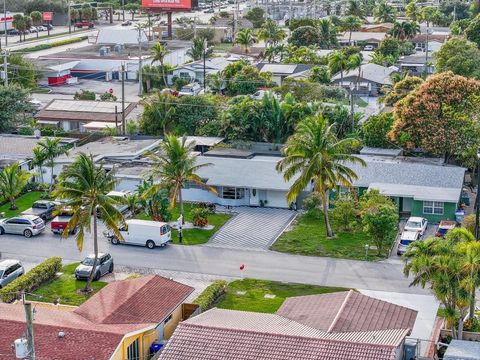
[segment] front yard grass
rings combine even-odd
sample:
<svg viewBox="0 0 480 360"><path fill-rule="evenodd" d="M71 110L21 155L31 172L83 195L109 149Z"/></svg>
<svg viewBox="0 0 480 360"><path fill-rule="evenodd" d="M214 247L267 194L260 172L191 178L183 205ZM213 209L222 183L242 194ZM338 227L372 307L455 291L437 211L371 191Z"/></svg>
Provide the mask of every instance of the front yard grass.
<svg viewBox="0 0 480 360"><path fill-rule="evenodd" d="M75 279L74 272L79 263L73 263L68 265L63 266L61 276L45 284L33 292L34 295L27 296L27 298L33 301L53 302L54 300L59 299L60 304L78 306L90 298L94 294L107 285L108 283L100 281L93 281L92 286L93 292L87 295L77 292L86 286L86 281L80 281Z"/></svg>
<svg viewBox="0 0 480 360"><path fill-rule="evenodd" d="M10 204L9 202L0 207L0 213L5 213L5 217L9 218L17 215L31 207L34 202L40 199L43 193L41 192L31 191L33 192L28 192L24 194L17 199L16 203L18 210L10 210Z"/></svg>
<svg viewBox="0 0 480 360"><path fill-rule="evenodd" d="M365 244L373 245L368 236L360 230L349 232L342 232L336 231L335 223L332 223L336 237L332 239L327 238L325 224L323 216L318 217L307 213L298 217L290 230L283 233L276 242L272 245L271 249L275 251L303 255L330 257L361 260L365 260ZM376 250L371 249L368 253L368 260L376 260L386 258L383 256L378 256Z"/></svg>
<svg viewBox="0 0 480 360"><path fill-rule="evenodd" d="M209 224L214 226L214 228L210 230L196 229L183 229L182 234L183 234L182 245L196 245L205 243L230 219L232 215L223 213L216 213L208 216L208 220ZM184 203L185 222L193 222L193 219L191 215L191 210L196 204ZM176 221L180 215L180 210L178 205L171 211L172 217L172 221ZM179 245L178 232L176 229L172 229L172 242ZM149 216L143 213L136 218L147 220L152 220Z"/></svg>
<svg viewBox="0 0 480 360"><path fill-rule="evenodd" d="M243 311L249 311L267 313L275 313L283 303L285 299L289 297L318 294L337 292L350 290L345 288L329 287L310 285L289 283L252 279L235 280L228 284L224 298L215 306L219 308ZM265 298L265 295L275 295L275 298Z"/></svg>

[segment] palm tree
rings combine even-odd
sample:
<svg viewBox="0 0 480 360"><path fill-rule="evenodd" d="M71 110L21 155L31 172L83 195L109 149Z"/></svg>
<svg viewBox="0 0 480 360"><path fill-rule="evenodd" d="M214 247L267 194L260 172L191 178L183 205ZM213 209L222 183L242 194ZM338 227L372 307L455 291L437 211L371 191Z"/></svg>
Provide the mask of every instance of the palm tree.
<svg viewBox="0 0 480 360"><path fill-rule="evenodd" d="M194 41L193 42L192 47L188 50L186 54L191 57L194 61L197 61L202 59L205 51L205 54L206 58L210 57L213 52L213 48L209 48L205 49L207 43L205 38L201 37L197 37L192 40Z"/></svg>
<svg viewBox="0 0 480 360"><path fill-rule="evenodd" d="M59 156L68 153L68 149L64 146L60 144L61 138L46 138L43 140L38 142L38 146L44 154L46 163L51 169L50 176L51 176L49 190L49 196L53 188L54 180L54 173L55 159Z"/></svg>
<svg viewBox="0 0 480 360"><path fill-rule="evenodd" d="M142 114L142 121L146 123L150 123L159 124L163 130L163 135L166 135L168 129L172 123L176 111L175 107L174 98L169 94L163 94L157 91L157 92L144 102L144 110Z"/></svg>
<svg viewBox="0 0 480 360"><path fill-rule="evenodd" d="M75 24L77 19L79 18L80 14L79 10L75 9L71 9L70 12L70 20L69 18L70 24L73 22ZM75 25L73 27L73 31L75 31Z"/></svg>
<svg viewBox="0 0 480 360"><path fill-rule="evenodd" d="M341 83L343 86L343 79L344 71L354 69L360 66L362 61L361 56L357 53L348 56L342 51L337 50L330 54L328 65L331 72L333 74L340 72L341 79Z"/></svg>
<svg viewBox="0 0 480 360"><path fill-rule="evenodd" d="M356 16L364 20L365 18L365 11L362 6L360 2L357 0L349 0L348 3L347 9L345 14L348 15Z"/></svg>
<svg viewBox="0 0 480 360"><path fill-rule="evenodd" d="M164 84L166 87L167 85L167 81L166 77L164 60L166 55L167 55L167 49L159 42L158 42L150 49L152 56L153 54L152 60L152 64L155 62L159 62L162 69L162 73Z"/></svg>
<svg viewBox="0 0 480 360"><path fill-rule="evenodd" d="M338 44L336 28L330 19L320 19L317 24L317 28L320 34L321 40L319 46L323 48L329 49L329 48Z"/></svg>
<svg viewBox="0 0 480 360"><path fill-rule="evenodd" d="M345 18L344 18L342 22L342 26L341 26L344 31L349 31L349 43L350 45L352 34L353 31L357 31L361 29L363 22L358 16L350 15Z"/></svg>
<svg viewBox="0 0 480 360"><path fill-rule="evenodd" d="M153 163L153 168L150 174L151 178L157 181L145 195L148 196L159 191L164 188L170 189L170 207L174 208L178 201L180 208L180 213L184 222L184 210L182 193L182 189L186 182L191 182L204 187L215 193L215 189L204 184L202 180L196 173L200 168L211 165L208 163L198 165L196 163L197 157L192 153L195 146L194 142L187 143L185 135L180 140L175 134L167 134L161 146L162 150L160 153L150 153L148 156Z"/></svg>
<svg viewBox="0 0 480 360"><path fill-rule="evenodd" d="M267 48L269 47L276 46L278 43L286 38L286 32L278 26L277 22L276 22L271 19L267 19L259 30L258 34L260 39L265 41Z"/></svg>
<svg viewBox="0 0 480 360"><path fill-rule="evenodd" d="M46 160L45 154L39 146L38 145L33 148L33 154L32 165L36 167L38 167L40 174L40 179L42 184L44 183L43 168L43 166Z"/></svg>
<svg viewBox="0 0 480 360"><path fill-rule="evenodd" d="M30 13L30 15L31 19L34 26L40 26L42 23L42 13L38 11L34 11ZM37 38L39 37L39 33L37 30L36 35L37 33Z"/></svg>
<svg viewBox="0 0 480 360"><path fill-rule="evenodd" d="M20 40L21 42L22 40L22 35L26 29L26 25L24 17L22 14L16 14L13 16L12 25L18 32L19 30Z"/></svg>
<svg viewBox="0 0 480 360"><path fill-rule="evenodd" d="M377 7L374 11L374 18L377 23L392 23L394 22L396 17L396 13L395 8L388 4L384 1L381 1Z"/></svg>
<svg viewBox="0 0 480 360"><path fill-rule="evenodd" d="M391 35L395 38L399 40L403 41L407 39L412 39L416 34L420 33L420 29L419 25L415 22L395 22L393 27L390 32Z"/></svg>
<svg viewBox="0 0 480 360"><path fill-rule="evenodd" d="M94 261L91 272L87 281L84 291L87 292L91 291L91 283L95 276L98 257L98 218L100 216L107 229L112 232L120 239L122 239L119 229L119 225L124 225L124 220L122 215L115 207L117 201L107 195L110 191L114 190L116 182L112 171L108 172L101 165L97 167L91 155L80 153L71 165L65 168L59 176L60 180L56 186L54 191L54 195L59 198L67 200L64 206L70 208L73 214L67 226L62 233L62 237L67 237L74 229L78 229L76 236L76 241L79 252L83 250L85 232L91 233L93 228Z"/></svg>
<svg viewBox="0 0 480 360"><path fill-rule="evenodd" d="M20 194L23 190L31 177L30 173L21 169L19 163L13 163L13 164L5 166L1 172L0 170L0 197L10 202L10 210L17 210L16 199Z"/></svg>
<svg viewBox="0 0 480 360"><path fill-rule="evenodd" d="M208 87L212 92L216 94L220 94L225 89L225 85L226 81L224 74L220 70L220 72L208 74L207 77L207 83Z"/></svg>
<svg viewBox="0 0 480 360"><path fill-rule="evenodd" d="M337 185L352 187L352 181L358 178L356 173L349 167L349 163L365 165L363 160L349 153L350 149L357 145L358 141L352 138L337 140L335 125L330 125L327 119L320 114L315 116L308 117L298 123L294 134L289 138L283 151L285 156L277 165L277 170L282 172L286 181L294 180L287 195L288 202L292 203L309 185L313 183L313 191L318 193L322 199L323 213L328 237L333 237L334 235L329 219L328 210L329 191Z"/></svg>
<svg viewBox="0 0 480 360"><path fill-rule="evenodd" d="M243 47L245 53L248 53L249 49L253 44L257 42L257 38L254 31L251 29L246 28L239 31L236 36L235 42Z"/></svg>

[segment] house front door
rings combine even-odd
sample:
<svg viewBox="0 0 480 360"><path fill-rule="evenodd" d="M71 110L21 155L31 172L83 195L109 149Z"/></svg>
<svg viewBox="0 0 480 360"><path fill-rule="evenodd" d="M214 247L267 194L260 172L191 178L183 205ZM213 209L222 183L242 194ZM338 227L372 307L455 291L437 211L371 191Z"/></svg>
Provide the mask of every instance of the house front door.
<svg viewBox="0 0 480 360"><path fill-rule="evenodd" d="M412 208L412 204L413 200L412 198L404 198L406 197L400 199L402 200L401 204L401 212L404 213L411 213Z"/></svg>
<svg viewBox="0 0 480 360"><path fill-rule="evenodd" d="M254 189L250 189L250 206L259 206L259 193L258 189L252 188Z"/></svg>

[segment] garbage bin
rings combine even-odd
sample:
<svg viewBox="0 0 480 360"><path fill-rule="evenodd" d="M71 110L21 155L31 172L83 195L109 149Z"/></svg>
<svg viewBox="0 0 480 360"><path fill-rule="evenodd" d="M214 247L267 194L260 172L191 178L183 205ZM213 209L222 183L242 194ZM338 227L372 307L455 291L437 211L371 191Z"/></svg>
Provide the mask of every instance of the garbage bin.
<svg viewBox="0 0 480 360"><path fill-rule="evenodd" d="M158 352L160 350L161 350L164 345L163 344L154 342L150 347L150 354L154 354Z"/></svg>
<svg viewBox="0 0 480 360"><path fill-rule="evenodd" d="M456 221L456 222L460 224L460 222L461 224L465 215L465 211L462 209L457 209L455 213Z"/></svg>

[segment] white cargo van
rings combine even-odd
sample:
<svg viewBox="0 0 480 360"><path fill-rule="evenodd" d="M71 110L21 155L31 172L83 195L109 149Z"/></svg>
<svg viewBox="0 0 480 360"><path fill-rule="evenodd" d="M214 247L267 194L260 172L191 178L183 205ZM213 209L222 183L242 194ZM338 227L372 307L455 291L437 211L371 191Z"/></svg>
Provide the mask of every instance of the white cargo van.
<svg viewBox="0 0 480 360"><path fill-rule="evenodd" d="M154 221L144 220L128 219L125 226L119 230L124 240L119 240L111 231L105 234L114 245L119 244L128 244L145 246L151 250L157 246L165 246L171 239L171 228L167 223Z"/></svg>

